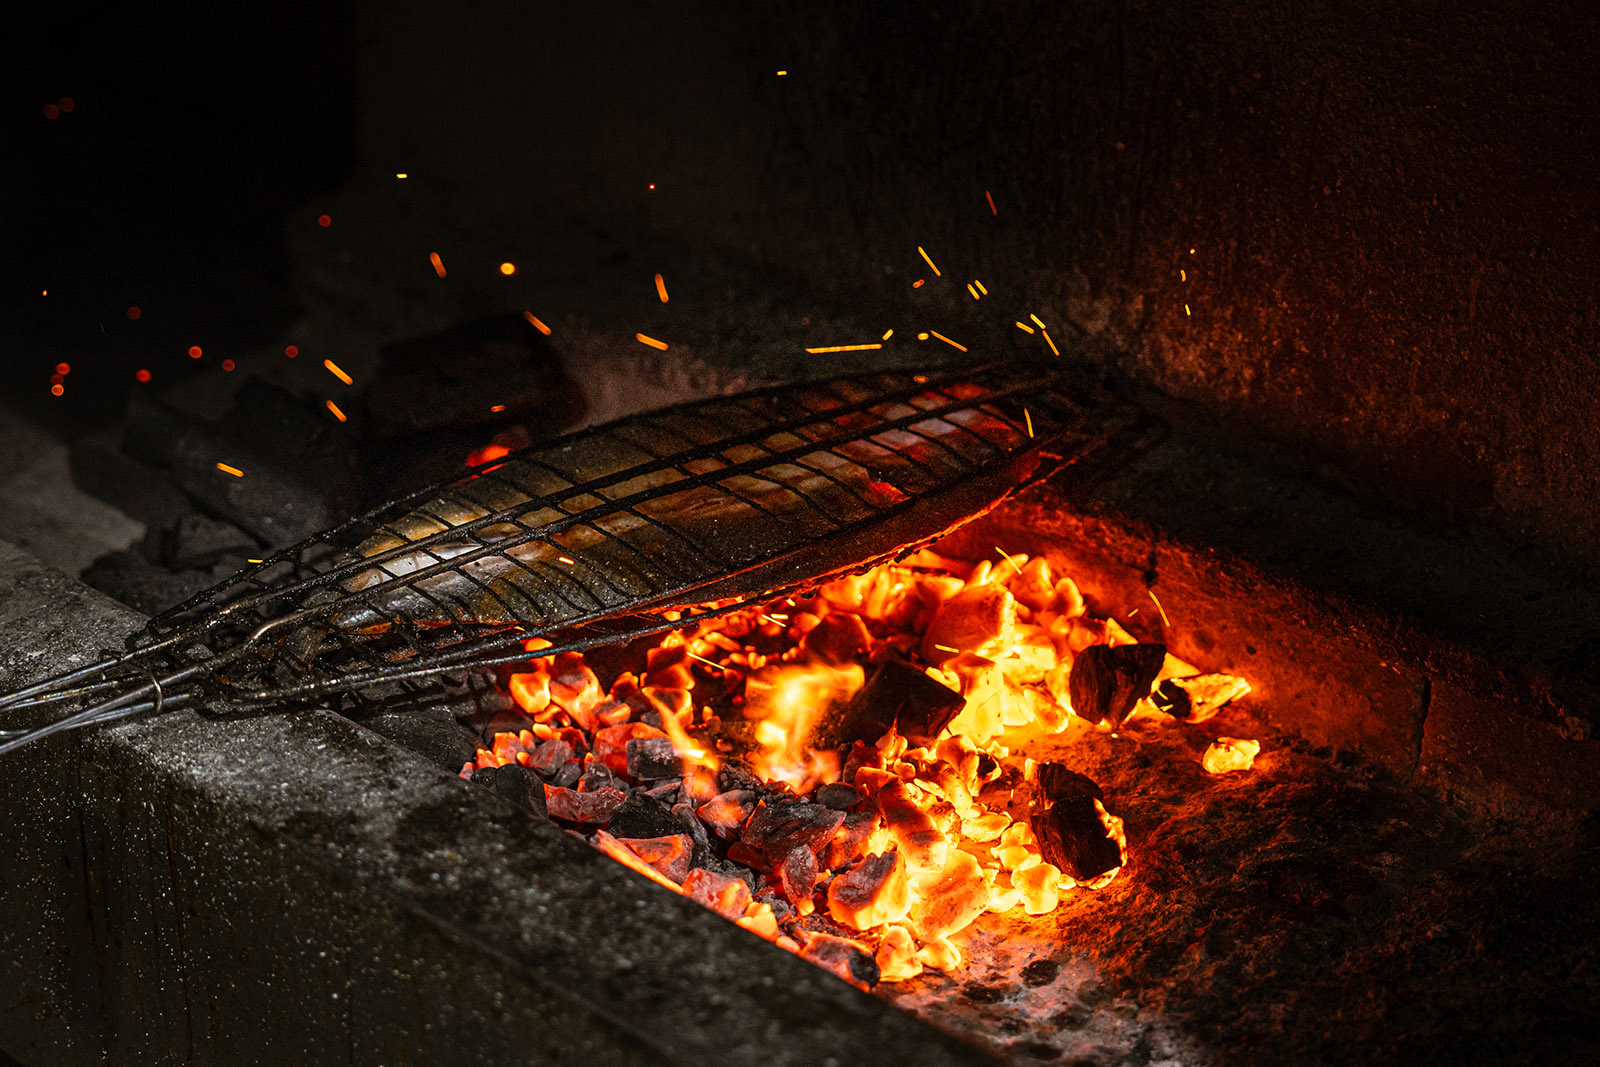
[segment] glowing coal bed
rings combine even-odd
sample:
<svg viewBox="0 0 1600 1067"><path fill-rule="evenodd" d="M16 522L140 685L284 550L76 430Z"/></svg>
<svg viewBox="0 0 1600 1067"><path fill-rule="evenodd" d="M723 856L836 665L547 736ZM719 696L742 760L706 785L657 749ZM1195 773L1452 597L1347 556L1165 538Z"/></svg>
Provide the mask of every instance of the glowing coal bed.
<svg viewBox="0 0 1600 1067"><path fill-rule="evenodd" d="M1195 727L1250 687L1238 676L1204 673L1153 642L1140 642L1113 618L1093 618L1072 578L1055 574L1048 560L1001 552L974 565L922 550L896 563L828 582L810 596L732 613L612 655L536 657L508 683L525 723L498 732L460 772L466 779L516 764L538 776L548 817L626 866L863 988L880 987L921 1013L930 982L1008 970L1019 989L1027 963L1015 947L1048 940L1044 916L1113 882L1140 843L1127 841L1114 799L1081 770L1090 746L1124 731ZM1248 770L1260 746L1253 740L1216 738L1202 758L1209 774ZM1042 987L1057 976L1035 967L1026 985Z"/></svg>

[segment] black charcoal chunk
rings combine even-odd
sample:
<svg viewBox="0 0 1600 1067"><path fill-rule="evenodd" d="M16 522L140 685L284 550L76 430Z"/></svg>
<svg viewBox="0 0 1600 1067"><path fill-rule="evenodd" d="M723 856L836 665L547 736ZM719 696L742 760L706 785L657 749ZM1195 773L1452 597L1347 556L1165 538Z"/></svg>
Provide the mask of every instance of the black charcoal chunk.
<svg viewBox="0 0 1600 1067"><path fill-rule="evenodd" d="M1113 646L1097 645L1085 649L1073 660L1068 677L1069 698L1074 712L1093 723L1108 722L1114 727L1119 725L1140 699L1148 696L1165 659L1166 646L1156 643Z"/></svg>
<svg viewBox="0 0 1600 1067"><path fill-rule="evenodd" d="M583 767L581 761L573 759L562 765L550 781L551 785L564 788L570 788L577 783L583 772Z"/></svg>
<svg viewBox="0 0 1600 1067"><path fill-rule="evenodd" d="M893 728L915 746L930 745L966 704L961 695L905 661L890 659L885 661L858 692L836 721L819 729L811 742L817 747L838 748L858 740L873 745Z"/></svg>
<svg viewBox="0 0 1600 1067"><path fill-rule="evenodd" d="M543 784L535 774L519 764L512 763L500 767L480 768L474 771L471 780L474 784L485 786L500 796L543 817L548 817Z"/></svg>
<svg viewBox="0 0 1600 1067"><path fill-rule="evenodd" d="M814 792L814 799L824 806L838 810L848 810L860 802L861 796L854 786L841 782L821 786Z"/></svg>
<svg viewBox="0 0 1600 1067"><path fill-rule="evenodd" d="M640 781L651 781L682 776L683 768L672 741L667 737L655 738L635 738L627 741L625 747L627 771L631 776Z"/></svg>
<svg viewBox="0 0 1600 1067"><path fill-rule="evenodd" d="M1078 881L1086 881L1121 865L1120 848L1101 821L1094 796L1080 794L1049 802L1043 802L1035 806L1030 813L1030 822L1043 859Z"/></svg>
<svg viewBox="0 0 1600 1067"><path fill-rule="evenodd" d="M1089 796L1101 800L1105 799L1102 790L1092 779L1080 773L1072 771L1062 764L1054 762L1043 762L1036 767L1035 775L1040 797L1046 801L1053 801L1075 796Z"/></svg>
<svg viewBox="0 0 1600 1067"><path fill-rule="evenodd" d="M684 825L668 806L654 798L635 791L613 814L607 830L615 837L644 839L676 835L685 833Z"/></svg>
<svg viewBox="0 0 1600 1067"><path fill-rule="evenodd" d="M1193 711L1193 701L1188 691L1171 679L1162 682L1156 687L1151 696L1152 701L1158 709L1181 720L1189 718Z"/></svg>
<svg viewBox="0 0 1600 1067"><path fill-rule="evenodd" d="M762 778L754 772L750 765L735 757L730 757L723 760L718 771L718 784L721 791L747 790L754 792L761 792L766 784Z"/></svg>

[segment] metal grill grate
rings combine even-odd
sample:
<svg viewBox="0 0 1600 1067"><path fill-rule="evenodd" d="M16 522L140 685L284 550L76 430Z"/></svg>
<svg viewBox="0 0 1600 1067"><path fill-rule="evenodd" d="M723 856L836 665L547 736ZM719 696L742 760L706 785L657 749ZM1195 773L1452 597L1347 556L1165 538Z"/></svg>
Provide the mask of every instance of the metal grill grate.
<svg viewBox="0 0 1600 1067"><path fill-rule="evenodd" d="M929 540L992 504L1029 475L1046 452L1066 460L1106 441L1127 419L1125 412L1073 401L1061 374L991 366L934 372L891 372L712 399L635 416L507 457L452 483L423 490L273 555L158 617L129 640L129 653L31 686L0 701L7 719L48 708L53 721L0 732L0 752L55 730L201 700L219 711L291 703L416 681L456 669L525 660L527 639L542 636L557 650L582 648L688 625L695 618L787 593L824 576L877 563Z"/></svg>

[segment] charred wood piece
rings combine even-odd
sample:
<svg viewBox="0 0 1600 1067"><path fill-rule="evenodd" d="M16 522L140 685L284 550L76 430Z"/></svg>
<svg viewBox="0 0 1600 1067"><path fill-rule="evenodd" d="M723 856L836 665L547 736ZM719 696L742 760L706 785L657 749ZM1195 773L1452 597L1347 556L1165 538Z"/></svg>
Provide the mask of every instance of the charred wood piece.
<svg viewBox="0 0 1600 1067"><path fill-rule="evenodd" d="M915 746L932 745L948 724L964 708L965 700L961 695L903 660L888 659L869 679L847 706L834 727L816 738L817 747L839 747L858 741L873 745L893 728Z"/></svg>
<svg viewBox="0 0 1600 1067"><path fill-rule="evenodd" d="M1166 648L1163 644L1152 643L1114 646L1096 645L1085 649L1073 660L1068 677L1069 698L1074 712L1089 721L1119 726L1139 700L1149 695L1166 656Z"/></svg>
<svg viewBox="0 0 1600 1067"><path fill-rule="evenodd" d="M1037 793L1028 817L1043 859L1077 881L1087 881L1121 865L1121 848L1102 820L1098 803L1103 797L1101 790L1092 780L1055 763L1041 764L1036 784Z"/></svg>

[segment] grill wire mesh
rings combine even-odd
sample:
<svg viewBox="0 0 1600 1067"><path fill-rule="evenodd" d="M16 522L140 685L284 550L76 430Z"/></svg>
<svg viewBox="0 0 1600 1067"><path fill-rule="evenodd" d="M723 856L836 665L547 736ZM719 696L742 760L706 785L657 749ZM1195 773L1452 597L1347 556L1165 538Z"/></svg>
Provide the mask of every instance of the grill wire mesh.
<svg viewBox="0 0 1600 1067"><path fill-rule="evenodd" d="M555 650L584 648L688 625L693 619L792 591L827 574L872 565L924 543L1013 488L1042 450L1067 461L1100 446L1129 420L1125 410L1087 401L1062 373L993 366L927 372L886 372L695 402L631 417L515 454L456 481L409 495L273 555L157 617L128 641L129 653L30 687L0 701L0 712L66 704L74 710L48 730L204 699L207 709L226 711L410 686L451 671L526 659L525 641L543 636ZM31 730L0 731L0 751L33 737Z"/></svg>

